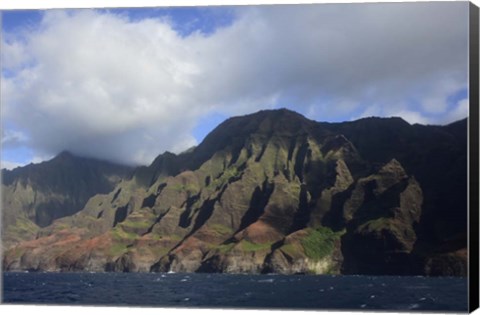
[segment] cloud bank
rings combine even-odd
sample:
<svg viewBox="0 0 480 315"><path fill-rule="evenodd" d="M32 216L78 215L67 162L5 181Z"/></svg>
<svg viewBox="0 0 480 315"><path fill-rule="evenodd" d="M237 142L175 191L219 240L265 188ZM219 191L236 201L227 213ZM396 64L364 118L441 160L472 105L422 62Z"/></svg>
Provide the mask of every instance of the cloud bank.
<svg viewBox="0 0 480 315"><path fill-rule="evenodd" d="M92 10L46 11L39 26L3 34L1 98L4 127L2 142L4 150L26 145L38 156L51 156L63 150L69 150L78 154L132 164L148 164L160 153L166 150L179 152L197 143L192 132L201 119L215 113L230 115L244 114L267 108L288 107L321 121L344 120L368 116L400 116L412 123L446 123L468 116L468 103L464 96L451 100L467 88L468 18L468 3L385 3L381 4L355 4L237 7L232 22L207 34L195 30L185 37L175 31L174 22L169 18L130 19L128 15Z"/></svg>

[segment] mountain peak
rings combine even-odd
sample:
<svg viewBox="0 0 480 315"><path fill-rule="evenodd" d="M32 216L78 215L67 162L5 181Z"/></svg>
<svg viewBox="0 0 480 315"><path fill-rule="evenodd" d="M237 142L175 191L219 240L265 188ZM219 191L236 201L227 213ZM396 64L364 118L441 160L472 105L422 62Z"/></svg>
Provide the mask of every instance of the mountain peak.
<svg viewBox="0 0 480 315"><path fill-rule="evenodd" d="M280 108L278 109L271 109L261 110L257 112L248 115L233 117L230 119L243 119L247 118L249 119L253 118L262 119L270 118L275 119L290 119L294 120L309 121L306 117L299 113L289 109L285 108Z"/></svg>
<svg viewBox="0 0 480 315"><path fill-rule="evenodd" d="M270 134L277 131L282 131L282 132L299 130L303 126L313 122L297 112L284 108L276 109L261 110L251 114L240 116L236 116L226 120L226 121L218 126L212 133L220 133L231 132L233 136L249 135L253 133L261 133Z"/></svg>
<svg viewBox="0 0 480 315"><path fill-rule="evenodd" d="M73 158L75 157L71 152L67 150L64 150L62 151L55 156L55 159L60 158L58 159Z"/></svg>
<svg viewBox="0 0 480 315"><path fill-rule="evenodd" d="M314 127L315 122L311 121L300 114L285 108L278 109L262 110L252 114L232 117L226 120L209 133L199 146L194 150L196 163L202 163L212 156L212 152L217 152L228 148L233 152L240 152L241 149L250 138L257 136L269 138L275 134L287 137L306 133Z"/></svg>
<svg viewBox="0 0 480 315"><path fill-rule="evenodd" d="M56 164L57 163L74 163L80 159L83 159L78 156L67 150L63 150L55 156L49 160L45 161L39 164L47 163L48 164L52 163Z"/></svg>
<svg viewBox="0 0 480 315"><path fill-rule="evenodd" d="M401 117L397 116L387 117L369 116L371 117L365 117L355 120L354 120L349 123L375 122L392 124L396 124L405 125L407 126L411 124L409 123Z"/></svg>

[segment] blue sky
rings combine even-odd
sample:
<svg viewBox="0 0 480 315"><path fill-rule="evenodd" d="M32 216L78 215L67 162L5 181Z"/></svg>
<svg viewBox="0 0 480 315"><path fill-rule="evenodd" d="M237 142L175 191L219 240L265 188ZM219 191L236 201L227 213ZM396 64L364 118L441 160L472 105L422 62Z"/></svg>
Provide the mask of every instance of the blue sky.
<svg viewBox="0 0 480 315"><path fill-rule="evenodd" d="M218 28L230 25L234 19L234 7L224 6L226 7L217 6L219 7L190 7L150 8L135 8L125 9L121 8L117 9L113 8L97 9L95 10L101 13L109 13L123 15L127 16L131 21L139 21L150 18L155 19L163 17L171 19L174 24L174 29L183 36L187 36L194 31L199 31L206 34L211 34ZM4 10L2 16L2 30L5 32L10 32L27 27L34 28L40 24L45 10Z"/></svg>
<svg viewBox="0 0 480 315"><path fill-rule="evenodd" d="M20 28L29 27L33 28L39 24L41 20L42 16L42 11L38 10L13 10L9 11L4 11L2 15L2 32L14 32Z"/></svg>
<svg viewBox="0 0 480 315"><path fill-rule="evenodd" d="M203 7L176 7L172 8L156 8L158 9L146 8L118 9L107 9L99 10L99 12L109 12L115 14L119 14L127 16L131 21L140 21L148 18L157 19L163 17L172 21L174 30L182 36L188 36L193 32L198 31L207 35L214 33L217 28L225 27L231 25L234 19L234 10L230 7L217 7L213 8Z"/></svg>
<svg viewBox="0 0 480 315"><path fill-rule="evenodd" d="M263 109L287 107L317 121L344 121L369 116L399 116L411 123L444 124L466 117L468 113L467 84L467 27L468 5L464 3L359 4L272 6L247 6L74 10L19 10L2 12L2 168L46 160L65 149L78 154L130 164L147 164L165 150L180 152L198 143L217 125L230 116L247 114Z"/></svg>

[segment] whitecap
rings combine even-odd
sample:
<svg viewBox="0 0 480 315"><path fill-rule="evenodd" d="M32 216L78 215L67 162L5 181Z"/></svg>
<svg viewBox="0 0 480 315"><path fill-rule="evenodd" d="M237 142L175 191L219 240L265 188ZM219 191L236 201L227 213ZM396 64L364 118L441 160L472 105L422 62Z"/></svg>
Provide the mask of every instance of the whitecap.
<svg viewBox="0 0 480 315"><path fill-rule="evenodd" d="M271 279L266 279L258 280L259 283L273 283L274 281L274 279L273 279L269 278Z"/></svg>

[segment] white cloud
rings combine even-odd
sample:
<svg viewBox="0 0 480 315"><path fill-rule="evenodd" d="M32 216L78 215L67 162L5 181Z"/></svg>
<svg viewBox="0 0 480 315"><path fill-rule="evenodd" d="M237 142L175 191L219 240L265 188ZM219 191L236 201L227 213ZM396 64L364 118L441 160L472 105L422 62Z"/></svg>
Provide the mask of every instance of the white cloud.
<svg viewBox="0 0 480 315"><path fill-rule="evenodd" d="M422 111L448 114L444 103L449 94L466 86L467 60L467 25L468 5L464 3L414 3L410 4L383 4L249 7L237 8L237 18L231 26L221 28L209 36L196 32L187 37L180 36L173 29L168 19L151 19L131 21L125 16L88 10L74 11L48 11L37 30L25 32L19 41L10 33L4 59L4 67L16 73L2 80L2 99L5 119L24 133L37 156L50 155L65 149L82 154L124 162L148 163L163 150L181 151L195 143L191 132L199 118L216 110L227 115L242 114L276 106L277 102L288 100L295 109L312 113L314 119L324 120L350 116L353 111L368 113L374 107L377 114L399 113L413 121L423 121ZM406 98L414 98L423 105L419 110L405 103Z"/></svg>
<svg viewBox="0 0 480 315"><path fill-rule="evenodd" d="M431 119L425 115L418 111L404 109L396 111L395 109L398 107L402 107L400 105L392 107L388 107L376 105L368 106L360 115L350 118L353 120L361 118L376 116L387 117L400 117L406 121L411 124L431 124ZM403 107L406 107L404 104Z"/></svg>
<svg viewBox="0 0 480 315"><path fill-rule="evenodd" d="M14 70L24 65L29 61L28 54L25 50L25 46L18 42L12 41L14 42L4 41L2 44L2 62L8 65L10 69Z"/></svg>
<svg viewBox="0 0 480 315"><path fill-rule="evenodd" d="M3 145L7 145L14 146L21 145L27 141L27 138L22 132L13 130L2 130L2 135L1 144Z"/></svg>
<svg viewBox="0 0 480 315"><path fill-rule="evenodd" d="M0 163L0 169L4 169L11 170L17 167L24 166L24 164L9 161L1 160Z"/></svg>
<svg viewBox="0 0 480 315"><path fill-rule="evenodd" d="M157 21L147 21L132 23L121 17L88 11L69 13L61 11L49 11L44 17L42 31L32 34L27 43L26 49L37 63L33 66L18 72L14 78L5 80L11 88L8 94L4 94L6 119L13 122L17 127L28 132L32 141L31 145L41 153L54 153L66 149L83 154L122 161L148 163L163 149L169 149L190 136L194 117L202 113L201 107L194 107L188 93L191 88L190 76L195 72L195 68L185 56L188 48L168 25ZM141 150L150 151L139 156Z"/></svg>
<svg viewBox="0 0 480 315"><path fill-rule="evenodd" d="M468 116L469 112L469 101L468 99L464 99L459 101L453 109L449 112L447 116L444 117L442 123L445 123L443 124L454 122L462 119Z"/></svg>
<svg viewBox="0 0 480 315"><path fill-rule="evenodd" d="M391 115L393 117L400 117L411 124L429 124L429 119L423 116L421 113L413 111L406 110L402 110Z"/></svg>
<svg viewBox="0 0 480 315"><path fill-rule="evenodd" d="M422 108L425 112L434 114L438 114L445 113L447 110L449 105L448 102L448 97L452 95L463 88L464 88L464 82L452 80L450 78L443 80L433 82L436 84L429 89L430 93L426 95L422 102Z"/></svg>

